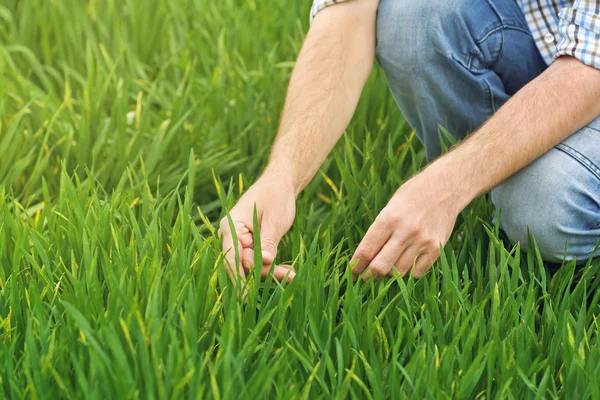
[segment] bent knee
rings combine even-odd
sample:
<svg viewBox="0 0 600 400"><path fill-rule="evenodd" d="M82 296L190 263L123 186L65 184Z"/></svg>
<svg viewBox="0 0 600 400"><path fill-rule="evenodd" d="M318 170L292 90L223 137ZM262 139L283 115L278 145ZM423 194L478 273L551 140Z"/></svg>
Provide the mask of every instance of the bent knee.
<svg viewBox="0 0 600 400"><path fill-rule="evenodd" d="M428 64L436 65L449 61L456 62L466 69L481 71L494 62L500 51L502 33L498 30L503 24L497 13L488 2L474 2L466 0L449 1L445 0L416 1L412 0L380 0L377 17L377 58L386 72L390 72L390 68L398 69L404 74L412 74L408 79L419 78L421 74L421 67ZM487 44L483 46L484 38Z"/></svg>
<svg viewBox="0 0 600 400"><path fill-rule="evenodd" d="M379 60L397 61L403 64L412 63L421 58L433 43L429 40L431 21L436 18L433 14L441 14L451 7L448 2L439 2L441 7L434 7L428 2L405 0L380 0L377 16L377 56ZM437 0L431 3L438 3Z"/></svg>
<svg viewBox="0 0 600 400"><path fill-rule="evenodd" d="M600 186L600 182L590 185L596 177L591 175L580 163L553 148L550 152L497 187L492 192L492 197L495 207L500 213L500 226L512 241L519 242L524 250L529 251L529 233L534 238L543 260L551 262L560 262L573 259L584 260L592 256L600 235L600 207L597 190Z"/></svg>
<svg viewBox="0 0 600 400"><path fill-rule="evenodd" d="M466 25L465 20L469 19L472 7L467 0L459 0L451 2L444 0L417 1L409 0L381 0L378 8L377 19L377 58L394 60L401 57L403 62L409 62L440 51L451 40L461 41Z"/></svg>

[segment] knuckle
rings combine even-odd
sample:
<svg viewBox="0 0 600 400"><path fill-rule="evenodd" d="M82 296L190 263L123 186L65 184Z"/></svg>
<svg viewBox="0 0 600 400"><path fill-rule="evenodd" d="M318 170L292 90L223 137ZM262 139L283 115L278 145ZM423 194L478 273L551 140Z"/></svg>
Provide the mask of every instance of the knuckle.
<svg viewBox="0 0 600 400"><path fill-rule="evenodd" d="M436 258L431 257L427 257L423 259L422 259L415 263L414 270L414 277L416 278L420 278L424 276L431 268L435 259Z"/></svg>
<svg viewBox="0 0 600 400"><path fill-rule="evenodd" d="M429 270L430 266L431 265L422 265L420 264L415 266L414 277L416 278L420 278L425 275L425 273Z"/></svg>
<svg viewBox="0 0 600 400"><path fill-rule="evenodd" d="M382 228L389 230L393 229L400 223L400 218L398 214L394 212L384 211L379 214L376 221Z"/></svg>
<svg viewBox="0 0 600 400"><path fill-rule="evenodd" d="M219 230L221 231L225 231L229 229L228 219L226 218L224 218L220 220L219 225Z"/></svg>
<svg viewBox="0 0 600 400"><path fill-rule="evenodd" d="M372 275L377 276L382 276L387 274L387 269L385 266L378 264L377 265L373 265L369 268L371 272Z"/></svg>
<svg viewBox="0 0 600 400"><path fill-rule="evenodd" d="M430 252L439 251L438 249L439 245L439 241L433 238L429 237L424 239L424 245L427 249Z"/></svg>
<svg viewBox="0 0 600 400"><path fill-rule="evenodd" d="M365 246L361 248L356 252L356 258L362 261L366 261L371 260L375 257L376 253L375 253L374 249L370 248L370 247Z"/></svg>
<svg viewBox="0 0 600 400"><path fill-rule="evenodd" d="M392 267L388 273L389 278L390 277L394 277L397 274L401 277L405 275L405 272L395 266L394 267L393 269Z"/></svg>
<svg viewBox="0 0 600 400"><path fill-rule="evenodd" d="M409 223L404 229L407 234L411 236L419 238L421 235L421 233L418 225L414 223Z"/></svg>
<svg viewBox="0 0 600 400"><path fill-rule="evenodd" d="M414 263L414 259L409 260L405 260L395 268L402 276L409 274L410 271L413 267Z"/></svg>
<svg viewBox="0 0 600 400"><path fill-rule="evenodd" d="M410 238L404 235L392 235L392 237L390 238L388 243L396 249L399 250L406 248L408 246Z"/></svg>

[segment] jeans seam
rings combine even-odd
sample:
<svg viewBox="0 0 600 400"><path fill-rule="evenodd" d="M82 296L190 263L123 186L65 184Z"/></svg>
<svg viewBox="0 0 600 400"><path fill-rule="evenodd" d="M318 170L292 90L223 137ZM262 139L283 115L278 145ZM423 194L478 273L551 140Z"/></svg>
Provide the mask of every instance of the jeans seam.
<svg viewBox="0 0 600 400"><path fill-rule="evenodd" d="M467 65L465 63L461 62L470 72L477 73L482 73L489 70L493 70L494 66L499 62L502 57L504 53L505 45L505 40L504 36L506 30L514 30L522 32L527 34L531 37L531 32L526 32L521 28L508 25L494 28L484 35L482 39L476 40L474 42L478 47L476 50L477 54L470 53ZM473 60L477 55L481 54L479 47L482 43L488 39L491 34L498 32L499 30L502 36L501 41L501 45L500 50L494 60L491 60L489 64L484 69L478 68L472 68ZM452 56L459 61L457 57Z"/></svg>
<svg viewBox="0 0 600 400"><path fill-rule="evenodd" d="M590 126L588 126L585 128L590 129L596 132L600 132L600 129L597 129Z"/></svg>
<svg viewBox="0 0 600 400"><path fill-rule="evenodd" d="M555 146L556 149L568 155L572 158L578 162L591 172L600 181L600 167L599 167L587 157L583 154L574 148L564 143L560 143L559 145Z"/></svg>
<svg viewBox="0 0 600 400"><path fill-rule="evenodd" d="M467 60L461 61L454 55L451 56L471 72L480 74L493 69L503 56L505 47L505 31L508 30L518 31L532 38L533 36L529 28L525 28L519 25L517 21L512 18L505 19L495 6L492 0L487 0L487 4L495 16L497 21L488 25L483 31L483 35L477 37L473 35L473 41L476 47L467 53ZM472 68L474 58L482 56L481 44L488 40L490 36L499 32L501 33L500 44L500 48L496 57L485 64L485 68Z"/></svg>
<svg viewBox="0 0 600 400"><path fill-rule="evenodd" d="M487 102L486 106L492 109L492 114L496 113L496 108L494 98L492 85L486 78L482 76L480 82L478 79L480 86L482 80L483 82L482 86L482 91L487 94L486 98ZM449 54L449 59L453 60L456 63L470 73L475 73L469 68L472 58L469 59L469 64L467 65L461 60L453 55L455 54ZM490 70L486 70L486 72L490 72L495 73Z"/></svg>
<svg viewBox="0 0 600 400"><path fill-rule="evenodd" d="M506 28L505 27L504 25L501 25L491 29L484 35L479 39L474 40L474 42L478 45L482 43L487 40L489 36L498 31L501 31Z"/></svg>
<svg viewBox="0 0 600 400"><path fill-rule="evenodd" d="M492 114L496 113L496 109L493 95L493 91L491 85L487 79L483 78L483 82L484 81L486 86L486 90L488 93L488 99L489 97L488 104L489 106L492 110Z"/></svg>
<svg viewBox="0 0 600 400"><path fill-rule="evenodd" d="M492 10L496 15L504 28L512 28L516 30L522 31L522 32L527 34L532 37L533 37L529 27L524 28L518 25L516 21L512 18L507 20L503 18L503 17L494 4L492 0L487 0L488 4Z"/></svg>
<svg viewBox="0 0 600 400"><path fill-rule="evenodd" d="M533 36L530 30L517 25L517 23L511 19L509 20L505 20L492 1L493 0L487 0L487 4L496 16L500 22L500 26L496 28L492 29L484 35L480 39L475 41L475 42L479 48L481 43L489 38L489 36L496 32L496 31L500 30L501 34L501 40L500 49L496 58L487 65L488 70L493 70L493 68L499 61L502 58L505 46L505 30L510 29L514 30L519 31L533 38Z"/></svg>

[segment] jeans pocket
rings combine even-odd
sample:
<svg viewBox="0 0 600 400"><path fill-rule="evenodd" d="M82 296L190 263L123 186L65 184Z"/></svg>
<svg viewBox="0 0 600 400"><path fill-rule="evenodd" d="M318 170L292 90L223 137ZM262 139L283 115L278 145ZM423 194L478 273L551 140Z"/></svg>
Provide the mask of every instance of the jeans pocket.
<svg viewBox="0 0 600 400"><path fill-rule="evenodd" d="M504 46L504 39L503 28L500 26L492 29L484 36L476 41L477 49L472 52L468 67L470 72L477 74L482 74L492 69L500 58L502 54Z"/></svg>

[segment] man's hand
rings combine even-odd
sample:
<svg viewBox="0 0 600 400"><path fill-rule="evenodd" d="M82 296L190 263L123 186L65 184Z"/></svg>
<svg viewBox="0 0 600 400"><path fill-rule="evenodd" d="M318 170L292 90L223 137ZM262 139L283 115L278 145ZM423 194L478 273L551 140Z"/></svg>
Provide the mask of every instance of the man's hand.
<svg viewBox="0 0 600 400"><path fill-rule="evenodd" d="M285 233L291 228L295 215L295 194L293 186L284 179L266 173L245 193L235 207L231 210L230 215L234 225L237 237L237 242L234 241L227 216L223 218L220 223L219 235L222 239L222 247L225 258L224 262L226 270L233 282L237 282L235 274L239 273L244 281L247 274L254 266L254 242L253 223L254 209L256 205L261 238L262 258L262 278L266 277L275 258L278 244ZM281 281L288 277L288 281L295 277L295 272L289 265L279 265L274 267L274 277ZM235 254L235 246L239 250L240 265L236 265Z"/></svg>
<svg viewBox="0 0 600 400"><path fill-rule="evenodd" d="M253 267L253 211L256 204L261 232L261 241L263 252L262 276L266 275L275 257L277 245L283 235L289 230L295 215L295 199L313 177L347 126L359 100L361 91L369 76L374 61L376 12L379 0L354 0L333 5L318 13L307 36L293 71L276 140L272 148L265 174L248 191L230 213L239 239L235 244L227 218L220 222L220 230L223 236L223 250L226 254L226 267L235 284L238 273L244 278L245 272ZM275 266L274 276L283 280L287 272L291 278L295 272L288 266ZM241 265L235 265L235 246L240 250Z"/></svg>
<svg viewBox="0 0 600 400"><path fill-rule="evenodd" d="M357 250L351 262L359 262L352 271L356 276L370 265L370 269L364 276L365 281L371 276L393 275L392 264L400 273L407 274L414 265L416 278L428 270L439 254L439 245L447 242L458 213L474 198L488 191L545 153L598 116L600 112L600 71L570 57L560 57L548 69L518 92L509 101L477 131L400 188L369 230Z"/></svg>
<svg viewBox="0 0 600 400"><path fill-rule="evenodd" d="M401 186L373 223L358 247L351 261L352 271L355 280L368 267L367 272L362 276L365 282L372 276L378 279L385 276L394 277L394 268L402 275L408 275L414 267L414 277L419 278L430 268L439 255L441 246L448 241L460 209L456 208L459 203L452 196L452 190L447 190L435 175L428 174L426 170Z"/></svg>

